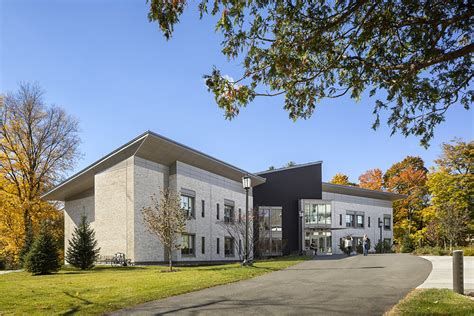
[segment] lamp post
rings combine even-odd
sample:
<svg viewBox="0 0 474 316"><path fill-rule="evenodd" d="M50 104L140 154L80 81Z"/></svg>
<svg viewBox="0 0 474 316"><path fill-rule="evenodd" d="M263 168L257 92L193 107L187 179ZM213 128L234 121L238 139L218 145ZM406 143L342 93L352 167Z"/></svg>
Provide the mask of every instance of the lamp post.
<svg viewBox="0 0 474 316"><path fill-rule="evenodd" d="M249 250L248 247L249 222L249 201L248 203L249 190L251 187L251 179L247 173L242 179L242 183L243 187L246 192L246 221L245 226L246 230L245 235L245 256L244 265L248 265L249 264L248 259L248 254Z"/></svg>
<svg viewBox="0 0 474 316"><path fill-rule="evenodd" d="M379 219L378 217L378 225L380 232L380 237L379 241L381 249L380 250L381 253L383 253L383 249L384 245L382 241L383 236L382 235L382 230L383 222L380 217Z"/></svg>

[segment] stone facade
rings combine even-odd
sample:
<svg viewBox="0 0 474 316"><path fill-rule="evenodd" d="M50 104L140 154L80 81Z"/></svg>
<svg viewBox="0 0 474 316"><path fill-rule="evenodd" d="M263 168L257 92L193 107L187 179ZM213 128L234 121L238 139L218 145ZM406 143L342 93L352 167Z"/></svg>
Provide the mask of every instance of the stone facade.
<svg viewBox="0 0 474 316"><path fill-rule="evenodd" d="M331 227L336 228L332 230L332 245L333 253L342 253L339 247L340 238L350 235L357 238L362 238L366 233L371 241L371 250L374 250L374 247L380 238L380 230L378 226L378 221L379 217L383 221L384 217L390 217L390 230L382 228L382 239L390 239L393 243L393 225L392 202L383 200L326 192L322 192L323 200L331 201L332 217L332 223ZM364 228L346 227L346 213L364 214Z"/></svg>
<svg viewBox="0 0 474 316"><path fill-rule="evenodd" d="M160 188L167 187L173 190L191 193L194 195L194 216L187 223L187 233L194 235L194 255L183 255L178 251L173 252L173 260L202 262L207 261L234 261L239 259L237 248L232 256L226 256L224 252L224 239L226 235L218 221L223 221L225 204L233 203L235 215L241 210L245 210L245 193L240 182L234 181L208 171L177 161L169 167L137 156L133 156L94 176L94 188L66 201L65 206L65 236L66 248L73 230L79 223L82 214L86 214L88 219L96 233L101 255L111 256L118 252L122 252L134 262L143 263L163 262L167 260L165 252L157 237L148 232L142 218L141 208L151 205L151 195L159 195ZM248 204L252 205L251 191ZM219 251L216 249L219 237Z"/></svg>

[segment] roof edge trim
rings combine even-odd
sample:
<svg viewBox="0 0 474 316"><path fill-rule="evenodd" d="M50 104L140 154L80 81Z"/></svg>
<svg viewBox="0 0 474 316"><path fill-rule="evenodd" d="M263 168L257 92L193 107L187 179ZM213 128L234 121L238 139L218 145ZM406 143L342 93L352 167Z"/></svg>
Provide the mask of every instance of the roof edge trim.
<svg viewBox="0 0 474 316"><path fill-rule="evenodd" d="M288 170L305 167L313 165L321 164L324 162L321 160L319 161L311 162L302 164L294 165L296 166L278 168L276 169L263 171L254 173L254 174L258 175L265 174L282 171Z"/></svg>

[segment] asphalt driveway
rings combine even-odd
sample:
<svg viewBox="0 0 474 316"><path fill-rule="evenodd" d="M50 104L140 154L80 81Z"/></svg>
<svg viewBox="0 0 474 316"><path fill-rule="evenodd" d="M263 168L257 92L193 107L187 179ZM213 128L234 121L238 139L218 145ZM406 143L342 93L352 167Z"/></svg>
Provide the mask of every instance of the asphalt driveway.
<svg viewBox="0 0 474 316"><path fill-rule="evenodd" d="M392 307L412 289L421 284L428 276L432 267L430 262L422 258L406 254L378 255L344 257L328 256L304 262L284 270L271 273L252 279L146 303L125 310L117 311L114 315L157 315L174 314L197 315L245 315L249 314L268 315L297 314L328 315L341 314L380 315Z"/></svg>

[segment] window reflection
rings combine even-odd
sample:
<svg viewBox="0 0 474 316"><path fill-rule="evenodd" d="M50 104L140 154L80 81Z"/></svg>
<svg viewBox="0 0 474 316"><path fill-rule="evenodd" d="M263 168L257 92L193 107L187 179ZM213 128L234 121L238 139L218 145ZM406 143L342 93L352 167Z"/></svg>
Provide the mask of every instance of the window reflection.
<svg viewBox="0 0 474 316"><path fill-rule="evenodd" d="M259 221L260 225L259 234L259 249L262 255L281 255L282 251L282 209L278 207L259 207Z"/></svg>
<svg viewBox="0 0 474 316"><path fill-rule="evenodd" d="M304 202L305 224L312 224L331 225L331 203L311 202Z"/></svg>

